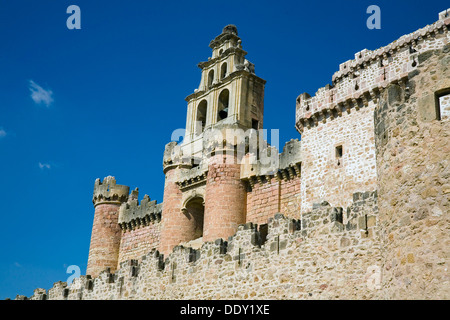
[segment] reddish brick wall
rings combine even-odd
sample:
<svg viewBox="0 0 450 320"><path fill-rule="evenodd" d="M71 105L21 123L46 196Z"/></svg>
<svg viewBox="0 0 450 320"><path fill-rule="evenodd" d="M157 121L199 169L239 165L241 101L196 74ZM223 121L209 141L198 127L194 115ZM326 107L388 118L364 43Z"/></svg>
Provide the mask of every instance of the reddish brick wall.
<svg viewBox="0 0 450 320"><path fill-rule="evenodd" d="M96 277L100 272L109 267L113 273L117 266L121 234L121 230L118 224L118 214L120 205L116 204L98 204L95 209L89 254L88 263L86 274Z"/></svg>
<svg viewBox="0 0 450 320"><path fill-rule="evenodd" d="M152 223L150 224L130 231L122 232L122 235L120 243L119 256L118 263L131 259L139 259L153 249L158 249L160 241L161 223Z"/></svg>
<svg viewBox="0 0 450 320"><path fill-rule="evenodd" d="M177 184L176 183L179 177L181 168L173 168L166 172L166 177L163 201L162 218L161 241L159 251L164 254L168 254L172 251L173 247L183 242L193 240L195 233L195 220L190 216L189 212L182 212L182 193Z"/></svg>
<svg viewBox="0 0 450 320"><path fill-rule="evenodd" d="M287 180L282 180L281 183L280 206L280 212L286 216L295 219L299 219L301 215L301 202L300 185L301 187L300 177L296 176L291 179Z"/></svg>
<svg viewBox="0 0 450 320"><path fill-rule="evenodd" d="M210 158L205 195L205 214L203 238L204 241L213 241L219 238L226 239L236 233L239 224L245 223L246 207L246 189L244 183L240 179L240 164L236 163L236 158L226 160L229 155L217 154Z"/></svg>
<svg viewBox="0 0 450 320"><path fill-rule="evenodd" d="M279 181L273 177L270 181L265 181L261 183L255 183L251 191L247 193L247 214L246 221L261 224L267 223L268 219L272 217L277 213L281 213L288 217L296 218L296 219L300 218L300 177L295 177L292 179Z"/></svg>
<svg viewBox="0 0 450 320"><path fill-rule="evenodd" d="M247 213L246 222L251 222L259 224L263 224L267 223L268 219L275 214L279 212L279 203L280 191L279 193L280 182L272 178L270 182L262 183L257 183L253 186L252 191L247 193Z"/></svg>

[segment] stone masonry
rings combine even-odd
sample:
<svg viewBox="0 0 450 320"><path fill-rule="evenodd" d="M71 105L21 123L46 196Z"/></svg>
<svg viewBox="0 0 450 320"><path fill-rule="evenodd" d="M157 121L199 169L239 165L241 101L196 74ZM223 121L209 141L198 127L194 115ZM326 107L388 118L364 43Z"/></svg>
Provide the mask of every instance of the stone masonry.
<svg viewBox="0 0 450 320"><path fill-rule="evenodd" d="M236 234L225 241L220 239L213 242L205 242L199 250L177 245L166 259L156 250L152 250L140 259L124 261L117 272L113 273L108 269L95 278L83 276L75 280L71 287L59 281L47 292L38 290L30 299L41 299L44 293L48 299L267 299L372 299L382 298L381 283L381 248L379 244L379 228L376 193L355 194L353 205L345 210L331 207L327 202L315 205L312 211L303 215L302 220L291 219L279 214L270 219L267 226L261 226L251 223L240 225ZM344 217L348 221L345 225L341 222Z"/></svg>
<svg viewBox="0 0 450 320"><path fill-rule="evenodd" d="M50 290L37 289L29 299L39 300L120 299L450 299L449 251L450 245L450 71L450 17L447 10L441 12L437 21L376 50L362 50L351 60L342 63L332 77L332 83L318 90L314 96L302 92L297 98L295 125L302 138L289 140L280 152L263 139L264 81L255 74L255 67L247 58L235 25L226 26L220 35L211 41L212 57L198 65L202 73L199 87L187 97L186 135L181 143L171 142L166 145L162 159L165 178L163 203L152 202L146 194L140 202L138 188L129 193L129 187L116 184L115 177L95 181L93 201L95 209L87 272L71 284L56 282Z"/></svg>

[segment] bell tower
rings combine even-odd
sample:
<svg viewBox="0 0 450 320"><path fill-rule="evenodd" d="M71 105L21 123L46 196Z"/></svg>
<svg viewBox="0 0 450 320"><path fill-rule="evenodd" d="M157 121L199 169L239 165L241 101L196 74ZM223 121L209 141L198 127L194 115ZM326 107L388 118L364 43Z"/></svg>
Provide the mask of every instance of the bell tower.
<svg viewBox="0 0 450 320"><path fill-rule="evenodd" d="M185 99L188 103L186 125L185 146L202 138L203 132L218 125L223 126L231 125L245 130L250 128L257 129L263 129L264 95L264 88L266 81L255 75L255 66L245 58L247 52L243 50L236 26L228 25L223 28L222 33L210 42L209 46L212 50L212 56L207 61L197 64L202 71L199 87ZM192 149L198 151L200 144Z"/></svg>
<svg viewBox="0 0 450 320"><path fill-rule="evenodd" d="M243 50L236 26L228 24L218 36L211 41L209 46L212 50L212 57L197 65L201 70L201 79L198 88L191 94L185 98L187 102L187 114L185 135L182 143L171 142L166 147L163 162L164 171L166 178L164 193L160 250L164 254L169 254L173 247L183 242L189 241L201 234L204 241L213 241L219 238L226 239L237 231L238 225L246 222L246 185L240 178L241 163L236 151L238 144L242 145L242 140L228 137L227 132L241 132L245 135L252 129L263 129L264 95L264 88L266 81L256 76L254 65L245 58L247 52ZM189 209L187 204L196 202L195 211ZM193 193L197 196L193 201L189 200ZM203 213L197 216L193 215L194 211Z"/></svg>

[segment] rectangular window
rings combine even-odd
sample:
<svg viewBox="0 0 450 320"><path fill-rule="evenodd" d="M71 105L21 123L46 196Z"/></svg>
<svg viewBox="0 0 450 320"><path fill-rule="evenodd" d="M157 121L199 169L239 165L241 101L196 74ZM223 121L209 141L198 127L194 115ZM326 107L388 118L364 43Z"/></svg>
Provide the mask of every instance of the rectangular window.
<svg viewBox="0 0 450 320"><path fill-rule="evenodd" d="M342 158L343 153L343 149L342 145L338 146L336 148L336 158Z"/></svg>
<svg viewBox="0 0 450 320"><path fill-rule="evenodd" d="M448 119L450 118L450 89L445 89L435 94L436 100L436 109L437 117L436 115L437 120L441 120Z"/></svg>
<svg viewBox="0 0 450 320"><path fill-rule="evenodd" d="M337 161L337 165L340 166L342 163L343 149L342 145L338 145L340 146L336 146L335 151L335 156Z"/></svg>

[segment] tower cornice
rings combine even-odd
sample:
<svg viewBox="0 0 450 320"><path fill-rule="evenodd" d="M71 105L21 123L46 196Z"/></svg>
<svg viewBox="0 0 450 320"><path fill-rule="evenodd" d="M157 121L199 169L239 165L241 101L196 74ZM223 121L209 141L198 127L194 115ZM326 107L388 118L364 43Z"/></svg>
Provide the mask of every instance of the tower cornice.
<svg viewBox="0 0 450 320"><path fill-rule="evenodd" d="M222 60L227 56L232 54L233 53L240 54L244 56L248 54L246 51L238 47L231 47L227 49L221 55L215 58L212 58L207 61L200 62L197 66L201 69L203 69L208 67Z"/></svg>
<svg viewBox="0 0 450 320"><path fill-rule="evenodd" d="M189 102L190 100L198 98L214 89L219 88L227 84L229 81L239 77L251 77L265 85L266 81L266 80L263 79L248 71L244 69L243 69L231 73L219 82L217 83L212 84L212 86L207 90L205 90L197 91L189 95L185 98L185 101Z"/></svg>
<svg viewBox="0 0 450 320"><path fill-rule="evenodd" d="M210 42L209 46L212 50L218 47L224 43L224 42L232 40L236 41L236 42L240 40L240 39L237 34L237 30L236 26L232 25L228 25L223 29L222 33Z"/></svg>

